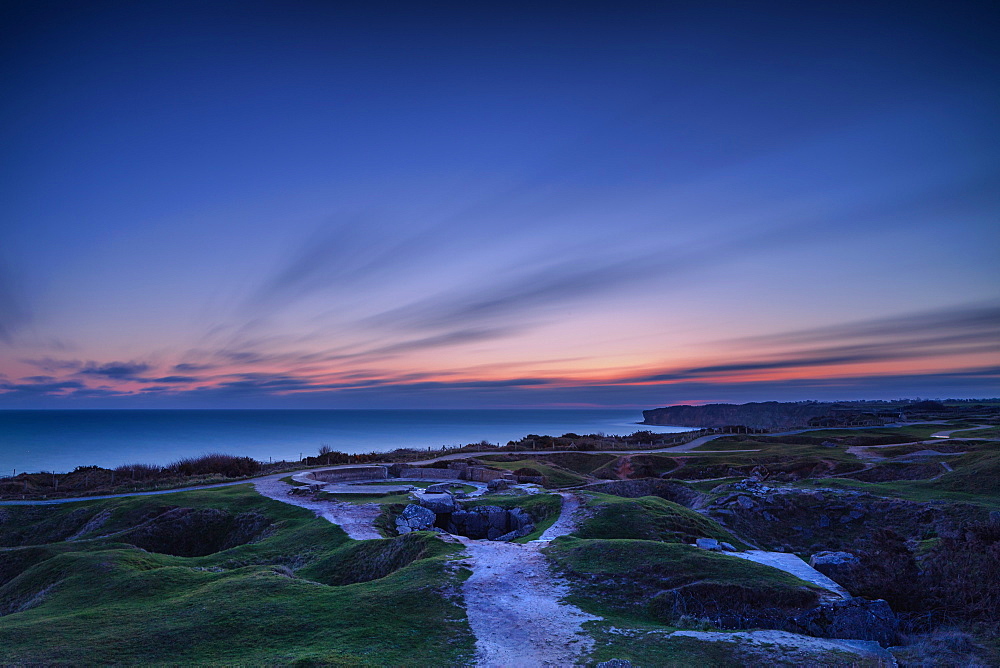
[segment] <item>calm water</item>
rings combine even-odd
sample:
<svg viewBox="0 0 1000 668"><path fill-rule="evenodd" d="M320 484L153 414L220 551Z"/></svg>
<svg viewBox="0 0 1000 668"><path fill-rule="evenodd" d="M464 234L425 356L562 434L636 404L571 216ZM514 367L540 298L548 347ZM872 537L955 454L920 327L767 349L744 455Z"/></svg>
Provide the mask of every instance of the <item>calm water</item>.
<svg viewBox="0 0 1000 668"><path fill-rule="evenodd" d="M298 459L302 455L315 454L322 444L350 453L392 450L399 447L435 447L487 441L505 443L531 433L557 435L569 432L585 433L628 434L644 428L663 433L686 431L684 427L649 427L636 424L642 419L641 411L619 410L126 410L12 411L0 411L0 475L11 475L11 471L68 471L80 465L115 466L126 463L167 464L183 457L219 452L250 456L262 460Z"/></svg>

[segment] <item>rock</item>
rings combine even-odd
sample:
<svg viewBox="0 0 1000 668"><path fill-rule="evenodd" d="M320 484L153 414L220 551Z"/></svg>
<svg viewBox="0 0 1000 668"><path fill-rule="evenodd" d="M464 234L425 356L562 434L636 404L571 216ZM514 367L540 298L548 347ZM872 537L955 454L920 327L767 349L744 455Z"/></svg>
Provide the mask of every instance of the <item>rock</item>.
<svg viewBox="0 0 1000 668"><path fill-rule="evenodd" d="M446 494L451 493L451 483L439 483L430 485L425 489L425 493L432 494Z"/></svg>
<svg viewBox="0 0 1000 668"><path fill-rule="evenodd" d="M482 538L486 537L489 528L488 517L482 513L470 511L466 519L465 531L463 535L473 538Z"/></svg>
<svg viewBox="0 0 1000 668"><path fill-rule="evenodd" d="M715 551L719 551L722 549L720 544L718 540L706 538L698 538L696 541L696 545L698 548Z"/></svg>
<svg viewBox="0 0 1000 668"><path fill-rule="evenodd" d="M840 520L841 523L847 523L858 520L864 516L864 512L860 510L853 510L846 515L841 517Z"/></svg>
<svg viewBox="0 0 1000 668"><path fill-rule="evenodd" d="M809 565L825 575L837 581L841 577L851 572L860 562L856 556L848 552L832 551L821 551L812 555L809 560Z"/></svg>
<svg viewBox="0 0 1000 668"><path fill-rule="evenodd" d="M399 533L407 533L413 531L430 529L434 524L436 517L435 513L428 509L418 505L408 504L400 515L396 520L396 528Z"/></svg>
<svg viewBox="0 0 1000 668"><path fill-rule="evenodd" d="M773 521L778 521L778 518L773 515L769 512L765 510L762 514L762 515L765 520L775 522Z"/></svg>
<svg viewBox="0 0 1000 668"><path fill-rule="evenodd" d="M888 604L883 599L872 601L860 597L819 606L791 620L788 630L824 638L850 639L874 641L885 647L895 644L898 639L898 620Z"/></svg>
<svg viewBox="0 0 1000 668"><path fill-rule="evenodd" d="M509 489L511 485L510 481L502 478L498 478L490 481L487 484L487 489L490 491L501 491Z"/></svg>
<svg viewBox="0 0 1000 668"><path fill-rule="evenodd" d="M519 530L529 525L533 525L533 521L531 517L527 512L520 508L515 508L508 512L511 524Z"/></svg>
<svg viewBox="0 0 1000 668"><path fill-rule="evenodd" d="M720 542L721 547L724 551L735 552L739 551L733 545L727 542Z"/></svg>
<svg viewBox="0 0 1000 668"><path fill-rule="evenodd" d="M453 498L450 494L429 494L417 493L415 495L420 506L428 509L434 513L438 513L445 514L454 512L456 508L455 502Z"/></svg>
<svg viewBox="0 0 1000 668"><path fill-rule="evenodd" d="M751 499L747 496L741 495L737 497L738 504L743 508L749 510L755 508L757 504Z"/></svg>
<svg viewBox="0 0 1000 668"><path fill-rule="evenodd" d="M614 658L607 661L596 664L596 668L632 668L633 664L627 660Z"/></svg>

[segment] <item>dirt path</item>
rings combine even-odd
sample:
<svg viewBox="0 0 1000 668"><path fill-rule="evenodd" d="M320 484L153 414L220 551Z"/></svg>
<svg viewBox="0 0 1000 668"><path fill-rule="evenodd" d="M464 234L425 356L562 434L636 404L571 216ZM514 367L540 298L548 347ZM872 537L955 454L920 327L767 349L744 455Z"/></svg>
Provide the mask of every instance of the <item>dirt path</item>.
<svg viewBox="0 0 1000 668"><path fill-rule="evenodd" d="M465 563L474 571L462 586L470 626L476 638L476 665L492 668L516 666L522 668L573 666L592 649L593 641L580 631L584 621L599 619L559 600L569 594L567 585L551 573L539 543L525 544L461 539L468 553Z"/></svg>
<svg viewBox="0 0 1000 668"><path fill-rule="evenodd" d="M540 536L539 540L548 541L560 536L568 534L575 530L583 512L583 501L578 494L570 492L556 492L562 499L562 505L559 518L547 529Z"/></svg>
<svg viewBox="0 0 1000 668"><path fill-rule="evenodd" d="M277 501L313 510L316 514L341 527L351 539L359 540L383 538L374 526L374 521L382 511L378 504L353 504L345 502L315 501L303 496L294 496L287 493L294 487L274 477L253 480L256 491L262 495Z"/></svg>

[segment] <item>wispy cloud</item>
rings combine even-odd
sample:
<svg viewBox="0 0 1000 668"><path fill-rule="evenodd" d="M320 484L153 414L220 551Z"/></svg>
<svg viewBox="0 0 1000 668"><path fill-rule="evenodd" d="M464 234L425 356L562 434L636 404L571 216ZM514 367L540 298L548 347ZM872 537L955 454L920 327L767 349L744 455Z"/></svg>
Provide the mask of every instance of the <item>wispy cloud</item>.
<svg viewBox="0 0 1000 668"><path fill-rule="evenodd" d="M0 342L7 344L12 344L16 333L30 321L30 312L20 287L12 271L0 263Z"/></svg>
<svg viewBox="0 0 1000 668"><path fill-rule="evenodd" d="M113 362L101 364L94 362L88 362L79 369L78 374L93 376L97 376L121 380L137 378L143 373L151 369L151 365L140 362Z"/></svg>

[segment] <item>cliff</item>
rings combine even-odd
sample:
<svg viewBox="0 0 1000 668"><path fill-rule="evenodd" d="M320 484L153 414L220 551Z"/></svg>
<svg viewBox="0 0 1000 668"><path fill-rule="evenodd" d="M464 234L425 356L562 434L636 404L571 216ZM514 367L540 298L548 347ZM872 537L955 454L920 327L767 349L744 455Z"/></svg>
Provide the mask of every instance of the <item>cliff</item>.
<svg viewBox="0 0 1000 668"><path fill-rule="evenodd" d="M644 416L643 424L714 428L730 426L739 426L776 431L808 426L811 419L823 417L832 414L835 404L828 403L800 402L795 403L763 402L743 404L709 404L700 406L678 405L642 411Z"/></svg>

